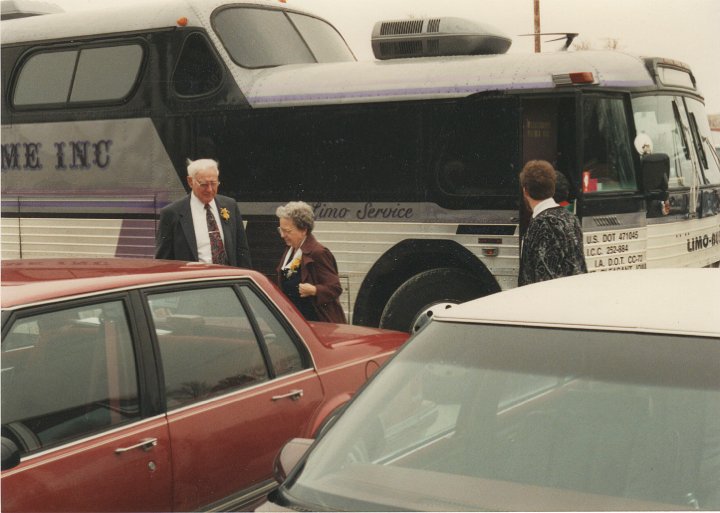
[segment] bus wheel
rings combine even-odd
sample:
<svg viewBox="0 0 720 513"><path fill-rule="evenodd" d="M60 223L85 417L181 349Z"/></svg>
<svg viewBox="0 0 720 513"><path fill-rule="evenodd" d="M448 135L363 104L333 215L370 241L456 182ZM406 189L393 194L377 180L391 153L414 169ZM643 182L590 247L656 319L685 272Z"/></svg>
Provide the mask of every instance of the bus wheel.
<svg viewBox="0 0 720 513"><path fill-rule="evenodd" d="M439 268L422 272L412 277L405 282L392 294L383 311L380 321L380 328L392 329L409 332L416 331L425 324L434 311L433 307L443 309L455 304L486 295L487 291L482 286L474 275L467 271L454 268Z"/></svg>

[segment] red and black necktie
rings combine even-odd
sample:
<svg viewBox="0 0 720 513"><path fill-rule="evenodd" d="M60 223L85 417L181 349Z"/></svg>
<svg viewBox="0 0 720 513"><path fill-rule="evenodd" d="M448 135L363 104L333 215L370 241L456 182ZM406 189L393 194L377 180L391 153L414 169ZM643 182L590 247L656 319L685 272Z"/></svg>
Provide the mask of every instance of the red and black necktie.
<svg viewBox="0 0 720 513"><path fill-rule="evenodd" d="M223 242L218 226L209 204L205 204L205 209L211 248L212 262L218 264L227 265L228 261Z"/></svg>

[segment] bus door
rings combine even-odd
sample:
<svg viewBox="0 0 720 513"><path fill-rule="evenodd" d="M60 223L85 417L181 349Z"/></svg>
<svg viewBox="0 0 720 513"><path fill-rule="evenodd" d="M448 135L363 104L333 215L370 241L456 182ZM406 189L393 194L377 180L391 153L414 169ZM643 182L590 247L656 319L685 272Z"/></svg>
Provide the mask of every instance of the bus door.
<svg viewBox="0 0 720 513"><path fill-rule="evenodd" d="M557 186L555 198L558 203L574 211L580 183L579 175L575 171L576 149L579 145L577 139L577 97L573 96L536 97L522 100L522 146L523 164L531 160L545 160L551 163L562 176L558 181L564 180L565 188ZM523 236L533 214L522 199L522 191L520 191L520 232Z"/></svg>
<svg viewBox="0 0 720 513"><path fill-rule="evenodd" d="M645 268L647 261L647 238L645 196L639 188L639 179L637 175L639 156L634 148L630 105L625 95L582 94L579 115L580 146L578 163L579 175L579 197L576 211L581 219L584 236L584 250L589 271L600 271Z"/></svg>

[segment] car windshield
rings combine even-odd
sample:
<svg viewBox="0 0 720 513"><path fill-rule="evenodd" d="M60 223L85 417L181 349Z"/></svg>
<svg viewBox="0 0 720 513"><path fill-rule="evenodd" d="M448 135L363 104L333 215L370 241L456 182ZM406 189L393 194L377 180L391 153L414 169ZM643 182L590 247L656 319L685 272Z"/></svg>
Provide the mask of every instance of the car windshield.
<svg viewBox="0 0 720 513"><path fill-rule="evenodd" d="M311 510L476 510L565 510L720 509L720 345L716 339L664 335L434 322L421 331L372 381L320 439L301 468L281 489L277 502L300 505Z"/></svg>

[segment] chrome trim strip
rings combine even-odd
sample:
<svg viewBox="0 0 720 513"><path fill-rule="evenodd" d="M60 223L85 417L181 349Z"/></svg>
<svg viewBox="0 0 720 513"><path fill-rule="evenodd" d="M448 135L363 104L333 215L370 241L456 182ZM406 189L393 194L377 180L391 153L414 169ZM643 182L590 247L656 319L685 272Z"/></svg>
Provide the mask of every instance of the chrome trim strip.
<svg viewBox="0 0 720 513"><path fill-rule="evenodd" d="M308 379L303 375L309 373L317 374L314 369L304 369L296 373L282 376L273 380L264 381L252 386L231 391L226 394L217 396L201 401L190 404L167 412L168 420L171 423L179 421L197 414L253 397L269 392L268 383L277 388L286 387L290 387L301 381ZM279 382L280 380L284 380L289 377L293 377L295 379ZM264 387L263 391L260 387Z"/></svg>
<svg viewBox="0 0 720 513"><path fill-rule="evenodd" d="M715 333L679 330L667 330L652 328L633 329L628 327L616 326L581 325L545 323L521 321L515 321L509 322L505 321L477 320L478 321L462 318L445 317L441 318L433 318L433 322L444 322L466 324L478 324L499 325L511 327L521 326L525 326L547 328L558 328L572 330L602 332L606 331L645 334L656 334L679 335L707 338L716 338L720 337L720 331Z"/></svg>
<svg viewBox="0 0 720 513"><path fill-rule="evenodd" d="M27 466L8 470L3 472L3 477L8 476L41 466L64 458L68 456L78 454L123 440L127 437L136 435L148 429L159 427L167 424L165 415L163 414L139 421L136 423L125 425L106 431L99 433L36 453L21 457L21 463L30 462ZM32 462L48 455L62 451L65 453L41 461ZM99 440L115 433L119 436L113 436L103 440ZM74 451L71 448L82 445ZM88 444L91 440L95 440L97 442ZM118 434L123 431L122 435Z"/></svg>
<svg viewBox="0 0 720 513"><path fill-rule="evenodd" d="M109 288L103 290L68 296L8 307L2 308L2 311L6 311L10 312L27 308L52 304L110 294L135 290L140 290L155 287L169 286L179 284L188 284L204 282L228 281L244 279L252 281L262 289L258 282L252 276L244 275L238 275L236 276L213 276L183 280L181 279L166 281L144 283L140 284L114 288Z"/></svg>

